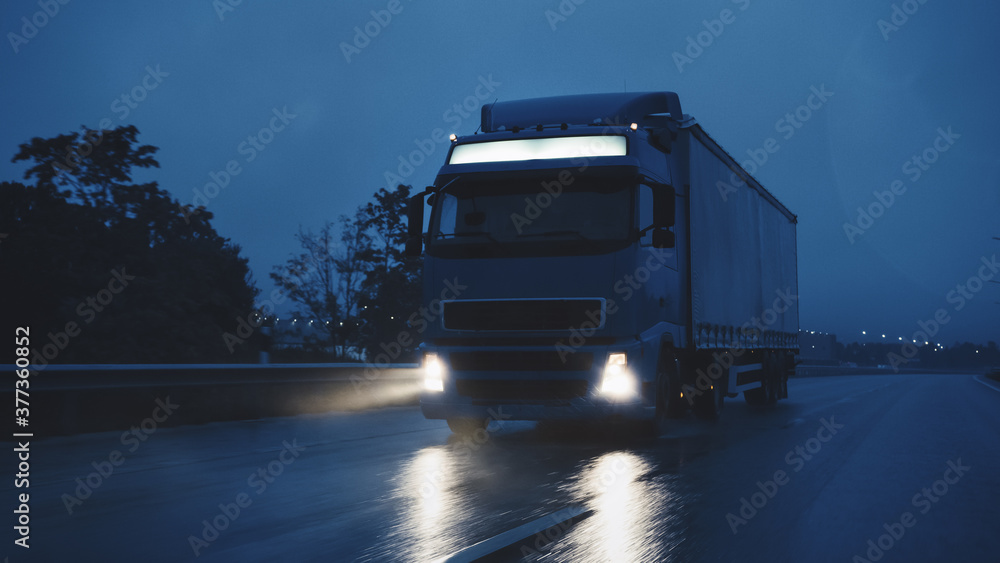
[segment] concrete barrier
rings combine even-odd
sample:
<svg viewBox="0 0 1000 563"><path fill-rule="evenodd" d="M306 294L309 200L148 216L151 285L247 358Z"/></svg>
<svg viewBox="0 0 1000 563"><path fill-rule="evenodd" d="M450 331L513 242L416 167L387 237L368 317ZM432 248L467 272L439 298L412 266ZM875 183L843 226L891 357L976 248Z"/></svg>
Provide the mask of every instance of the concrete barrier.
<svg viewBox="0 0 1000 563"><path fill-rule="evenodd" d="M0 400L8 406L10 432L6 433L8 441L13 432L31 432L40 437L132 428L150 417L161 400L179 406L159 425L166 426L337 411L348 411L387 406L417 404L421 383L416 364L393 364L380 368L368 368L363 364L208 365L90 365L50 366L34 372L29 379L29 425L25 428L16 426L13 412L15 365L3 366L9 383L0 388Z"/></svg>

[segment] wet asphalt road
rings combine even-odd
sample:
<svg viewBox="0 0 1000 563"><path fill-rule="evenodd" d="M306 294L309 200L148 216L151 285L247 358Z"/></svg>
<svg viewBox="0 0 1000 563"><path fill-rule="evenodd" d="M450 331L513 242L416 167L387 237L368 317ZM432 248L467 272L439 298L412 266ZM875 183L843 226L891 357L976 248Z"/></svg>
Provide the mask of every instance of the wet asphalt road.
<svg viewBox="0 0 1000 563"><path fill-rule="evenodd" d="M548 541L534 537L519 552L529 561L1000 561L1000 384L964 375L835 376L789 381L789 399L771 408L751 408L740 399L728 399L720 421L679 420L660 438L605 436L597 428L537 426L531 423L494 423L486 440L457 440L442 421L425 421L417 408L395 408L357 414L333 414L157 429L140 441L111 432L31 441L31 550L7 544L3 552L12 561L430 561L571 505L589 509L589 516L568 527L550 529ZM1 496L13 511L15 488L5 479ZM105 478L93 476L111 460L119 462Z"/></svg>

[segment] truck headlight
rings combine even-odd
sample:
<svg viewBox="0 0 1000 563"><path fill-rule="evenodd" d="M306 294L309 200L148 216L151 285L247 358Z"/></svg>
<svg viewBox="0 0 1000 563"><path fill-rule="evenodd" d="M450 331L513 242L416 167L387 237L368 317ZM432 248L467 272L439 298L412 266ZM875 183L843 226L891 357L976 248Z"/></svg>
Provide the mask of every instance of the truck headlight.
<svg viewBox="0 0 1000 563"><path fill-rule="evenodd" d="M443 382L444 367L437 354L429 353L424 356L423 368L424 374L424 386L426 390L439 392L444 390Z"/></svg>
<svg viewBox="0 0 1000 563"><path fill-rule="evenodd" d="M609 354L605 365L601 387L601 393L615 398L622 399L631 397L635 395L637 391L635 377L627 369L627 354L622 352Z"/></svg>

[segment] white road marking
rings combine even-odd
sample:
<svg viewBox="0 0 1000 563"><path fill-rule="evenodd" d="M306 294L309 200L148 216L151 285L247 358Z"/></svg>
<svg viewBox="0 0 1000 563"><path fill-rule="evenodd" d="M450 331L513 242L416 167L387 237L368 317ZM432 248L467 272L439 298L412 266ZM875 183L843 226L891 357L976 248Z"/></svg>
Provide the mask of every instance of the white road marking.
<svg viewBox="0 0 1000 563"><path fill-rule="evenodd" d="M1000 388L995 387L995 386L985 382L985 381L981 379L981 376L975 376L973 379L983 385L997 392L1000 392Z"/></svg>
<svg viewBox="0 0 1000 563"><path fill-rule="evenodd" d="M447 556L437 560L438 563L471 562L494 553L568 521L583 515L590 511L582 507L569 507L509 530Z"/></svg>

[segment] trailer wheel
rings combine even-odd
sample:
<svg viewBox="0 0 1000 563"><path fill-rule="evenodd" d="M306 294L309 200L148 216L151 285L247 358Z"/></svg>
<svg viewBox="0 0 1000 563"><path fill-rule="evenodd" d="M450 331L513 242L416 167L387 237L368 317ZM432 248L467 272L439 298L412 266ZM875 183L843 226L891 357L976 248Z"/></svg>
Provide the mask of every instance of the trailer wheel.
<svg viewBox="0 0 1000 563"><path fill-rule="evenodd" d="M489 418L452 418L446 420L448 426L452 432L458 435L465 436L472 435L478 431L485 430L488 426L489 422Z"/></svg>
<svg viewBox="0 0 1000 563"><path fill-rule="evenodd" d="M768 399L769 395L767 387L767 381L762 381L762 387L748 390L743 392L746 403L751 405L758 406L768 404Z"/></svg>
<svg viewBox="0 0 1000 563"><path fill-rule="evenodd" d="M751 405L772 405L776 403L779 393L778 385L779 378L775 353L767 352L764 358L762 369L761 387L744 391L744 397L746 402Z"/></svg>

